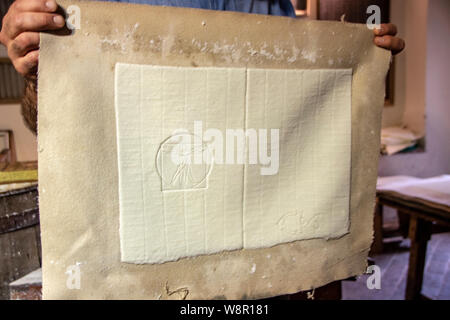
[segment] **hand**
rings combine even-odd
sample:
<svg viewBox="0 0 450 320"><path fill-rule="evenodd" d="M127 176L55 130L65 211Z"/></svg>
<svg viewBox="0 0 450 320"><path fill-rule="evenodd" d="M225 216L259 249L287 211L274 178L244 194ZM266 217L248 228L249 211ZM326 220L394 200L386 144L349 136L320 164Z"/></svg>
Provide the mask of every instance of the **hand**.
<svg viewBox="0 0 450 320"><path fill-rule="evenodd" d="M7 48L8 54L16 70L25 77L32 78L36 76L39 54L40 31L54 30L62 28L65 24L64 18L60 15L55 13L57 9L57 5L55 0L16 0L9 9L3 20L3 25L0 34L0 42L4 44Z"/></svg>
<svg viewBox="0 0 450 320"><path fill-rule="evenodd" d="M382 24L379 29L374 29L375 38L374 39L374 43L378 46L392 51L392 54L396 55L397 54L404 50L405 46L404 40L398 37L396 37L397 33L397 27L393 24Z"/></svg>

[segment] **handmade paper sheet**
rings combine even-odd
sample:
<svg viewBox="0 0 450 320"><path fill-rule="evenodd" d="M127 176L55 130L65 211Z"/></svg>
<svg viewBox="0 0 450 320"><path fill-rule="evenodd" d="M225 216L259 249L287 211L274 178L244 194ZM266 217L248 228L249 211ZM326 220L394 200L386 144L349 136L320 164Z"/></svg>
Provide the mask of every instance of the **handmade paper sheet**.
<svg viewBox="0 0 450 320"><path fill-rule="evenodd" d="M121 247L121 261L139 263L160 263L203 254L209 254L232 250L270 247L278 244L313 238L336 238L348 233L349 221L351 134L351 70L286 70L221 68L165 67L124 64L117 64L115 72L115 98L118 146Z"/></svg>
<svg viewBox="0 0 450 320"><path fill-rule="evenodd" d="M61 7L78 6L80 14L80 28L69 35L41 34L39 74L39 182L43 256L43 291L45 299L138 299L262 298L306 290L365 272L373 233L372 229L382 110L384 103L384 80L390 63L390 53L374 46L372 33L366 26L343 23L308 21L287 18L214 11L64 0ZM180 137L193 136L196 120L201 120L204 129L267 129L267 149L271 149L270 129L279 129L280 154L278 175L261 175L261 169L271 170L269 164L250 164L250 159L231 165L191 166L181 161L180 171L164 159L174 151L203 150L204 142L185 144L171 129L185 128ZM162 114L151 114L165 109L158 105L158 91L143 90L136 96L138 82L130 81L129 98L143 104L141 121L133 116L123 132L116 116L116 98L126 95L114 87L119 65L142 65L141 74L145 84L157 85L149 78L157 76L147 68L165 71L175 81L158 84L181 87L165 94L175 108ZM141 256L124 256L121 235L128 222L121 219L121 210L131 203L136 217L135 225L150 232L137 232L127 248L134 246ZM215 218L221 227L218 234L201 223L198 198L209 193L220 196L206 201L208 212L224 212ZM206 69L211 70L207 83L218 85L207 106L194 92L207 89L201 84ZM161 219L156 201L166 198L168 222L155 221L162 227L153 231L153 220L142 221L144 211L152 219ZM333 213L327 224L300 224L300 218L316 212L328 215L330 206ZM136 188L142 188L137 181L144 181L145 190L129 194L120 186L123 172L129 177L135 174ZM277 224L284 230L282 238L274 231L276 208L283 208L284 218ZM134 138L121 149L120 136L142 133L149 141ZM121 152L134 147L138 158L126 163L121 161ZM189 81L173 75L166 67L199 70L184 72ZM348 165L350 156L349 209L344 204ZM231 235L240 218L244 232L241 240ZM162 241L163 226L168 226L169 242ZM157 256L167 242L170 254ZM339 97L349 98L349 84L351 103L337 103ZM244 177L240 184L232 183L234 177ZM190 95L179 94L185 84ZM310 94L318 83L320 94ZM128 85L124 79L119 90L126 90ZM168 120L169 112L177 120L177 124ZM320 82L308 74L320 74ZM220 79L233 79L227 86ZM351 76L351 81L333 81ZM351 112L351 124L349 128L347 112ZM234 99L245 96L245 100L238 103ZM206 248L200 234L208 239ZM350 153L346 150L350 133ZM206 182L201 176L210 172ZM145 164L134 168L135 161ZM190 112L184 112L184 106L190 106ZM331 147L322 150L322 142ZM283 148L296 151L286 153ZM154 122L145 122L154 116Z"/></svg>

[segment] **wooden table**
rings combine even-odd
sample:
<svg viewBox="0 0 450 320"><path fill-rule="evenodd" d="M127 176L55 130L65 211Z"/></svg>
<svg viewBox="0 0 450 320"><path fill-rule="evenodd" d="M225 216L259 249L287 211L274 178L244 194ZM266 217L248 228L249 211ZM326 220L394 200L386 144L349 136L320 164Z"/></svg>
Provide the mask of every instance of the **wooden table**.
<svg viewBox="0 0 450 320"><path fill-rule="evenodd" d="M8 191L0 192L0 300L9 298L10 294L8 284L11 282L40 267L41 263L40 237L39 218L37 185L19 184L11 186L5 185L0 185L0 191L5 187L11 187Z"/></svg>
<svg viewBox="0 0 450 320"><path fill-rule="evenodd" d="M375 229L379 229L382 222L383 205L396 209L401 213L409 217L409 232L408 236L411 240L410 254L407 281L407 285L405 298L409 300L426 298L421 293L426 256L427 244L431 237L433 223L450 227L450 206L447 205L450 198L450 180L449 178L448 190L446 184L441 182L437 188L445 188L441 191L435 189L430 191L427 187L427 182L434 179L420 179L420 181L413 182L409 185L405 186L394 186L390 188L382 187L377 190L377 198L375 214ZM374 241L374 247L380 249L382 239L378 233ZM424 197L420 196L420 189L424 189Z"/></svg>

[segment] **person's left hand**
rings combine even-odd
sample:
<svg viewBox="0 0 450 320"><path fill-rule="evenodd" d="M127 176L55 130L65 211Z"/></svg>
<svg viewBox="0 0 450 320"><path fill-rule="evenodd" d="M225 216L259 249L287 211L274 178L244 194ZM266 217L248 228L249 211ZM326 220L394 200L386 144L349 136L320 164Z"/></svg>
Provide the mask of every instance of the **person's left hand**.
<svg viewBox="0 0 450 320"><path fill-rule="evenodd" d="M397 36L396 38L397 32L397 27L393 24L381 24L380 29L374 29L375 38L374 39L374 43L378 46L390 50L395 55L403 51L405 47L405 41Z"/></svg>

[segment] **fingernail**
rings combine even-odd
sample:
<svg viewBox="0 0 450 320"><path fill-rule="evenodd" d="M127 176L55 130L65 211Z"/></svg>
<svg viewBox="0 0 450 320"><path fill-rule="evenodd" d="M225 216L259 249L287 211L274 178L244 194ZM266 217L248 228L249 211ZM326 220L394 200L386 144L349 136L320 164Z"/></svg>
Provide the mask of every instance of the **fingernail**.
<svg viewBox="0 0 450 320"><path fill-rule="evenodd" d="M56 5L54 1L47 1L45 4L48 9L53 10L55 9Z"/></svg>
<svg viewBox="0 0 450 320"><path fill-rule="evenodd" d="M53 17L53 20L56 25L61 25L61 27L64 23L64 21L63 17L58 15L58 16Z"/></svg>

